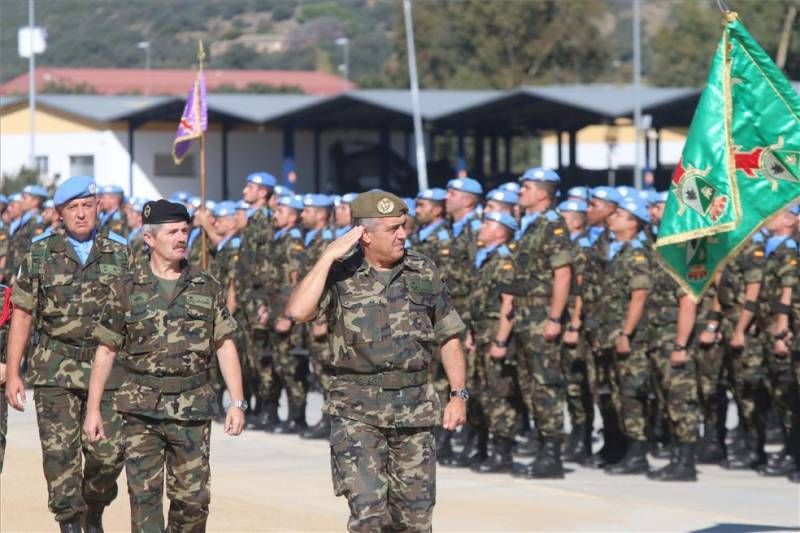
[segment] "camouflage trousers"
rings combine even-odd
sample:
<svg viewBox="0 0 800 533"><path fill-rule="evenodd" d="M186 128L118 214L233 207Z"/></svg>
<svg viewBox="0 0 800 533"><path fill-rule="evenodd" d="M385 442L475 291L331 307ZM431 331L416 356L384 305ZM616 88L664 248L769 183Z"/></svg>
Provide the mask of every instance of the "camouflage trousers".
<svg viewBox="0 0 800 533"><path fill-rule="evenodd" d="M270 335L268 330L260 328L255 328L246 333L248 341L248 356L252 358L253 369L256 369L257 376L254 381L255 388L254 392L260 400L268 404L277 404L280 398L281 386L275 371L274 362L274 358L271 352L270 339Z"/></svg>
<svg viewBox="0 0 800 533"><path fill-rule="evenodd" d="M547 319L546 308L537 309L522 308L516 311L514 334L516 341L519 383L528 408L532 415L539 434L542 438L559 439L563 438L564 422L565 385L561 362L560 341L546 341L543 336L543 330Z"/></svg>
<svg viewBox="0 0 800 533"><path fill-rule="evenodd" d="M759 433L763 431L764 420L761 413L766 412L766 392L764 386L765 379L764 350L762 339L748 334L745 338L745 346L741 349L734 349L729 346L725 347L729 374L732 378L734 395L739 411L739 419L747 431ZM726 339L731 338L727 334Z"/></svg>
<svg viewBox="0 0 800 533"><path fill-rule="evenodd" d="M0 385L0 474L2 474L4 461L4 457L7 439L7 426L8 408L5 396L5 387Z"/></svg>
<svg viewBox="0 0 800 533"><path fill-rule="evenodd" d="M325 397L330 386L330 372L329 367L332 357L329 340L328 336L314 337L312 330L312 324L306 325L306 343L309 353L309 359L313 373L319 384Z"/></svg>
<svg viewBox="0 0 800 533"><path fill-rule="evenodd" d="M643 441L647 439L647 406L651 376L651 369L646 350L646 346L632 339L631 352L626 354L618 354L615 349L601 349L601 357L608 358L613 362L612 366L613 378L611 382L611 391L613 404L620 422L622 432L629 438L634 440Z"/></svg>
<svg viewBox="0 0 800 533"><path fill-rule="evenodd" d="M178 532L203 532L206 528L210 499L210 421L190 421L164 420L128 414L124 414L125 462L131 510L131 531L148 533L164 531L163 492L166 466L166 492L170 503L166 530Z"/></svg>
<svg viewBox="0 0 800 533"><path fill-rule="evenodd" d="M722 375L724 368L724 348L721 343L717 342L709 346L700 346L696 339L689 347L690 358L695 361L697 370L698 392L699 407L704 427L704 435L713 432L718 435L723 435L725 430L725 415L727 407L727 400L722 383Z"/></svg>
<svg viewBox="0 0 800 533"><path fill-rule="evenodd" d="M497 359L489 355L492 340L485 340L476 346L477 359L476 363L476 382L473 386L478 401L473 418L470 423L481 429L488 428L495 437L514 439L519 419L519 412L512 403L511 399L515 391L516 365L507 358Z"/></svg>
<svg viewBox="0 0 800 533"><path fill-rule="evenodd" d="M43 456L43 468L48 487L48 507L58 521L68 520L85 512L90 507L102 509L113 501L117 494L117 480L123 466L122 416L113 409L113 391L105 391L101 403L101 412L107 439L94 443L83 440L82 426L85 415L87 391L52 386L37 386L34 390L34 396L39 434Z"/></svg>
<svg viewBox="0 0 800 533"><path fill-rule="evenodd" d="M349 532L410 531L418 532L431 531L433 509L435 502L435 475L436 459L433 428L381 428L351 419L334 416L332 420L330 445L333 486L335 495L347 497L350 513L347 528Z"/></svg>
<svg viewBox="0 0 800 533"><path fill-rule="evenodd" d="M797 390L791 354L780 356L768 349L765 359L767 369L767 388L773 405L779 415L785 435L790 435L792 428L793 395L797 394Z"/></svg>
<svg viewBox="0 0 800 533"><path fill-rule="evenodd" d="M584 426L591 427L594 415L592 397L589 385L589 381L587 357L589 357L584 340L579 337L578 344L574 346L561 345L561 360L566 386L566 403L572 426Z"/></svg>
<svg viewBox="0 0 800 533"><path fill-rule="evenodd" d="M674 345L672 341L662 342L652 348L649 352L653 373L656 395L660 409L666 414L670 424L671 435L680 443L695 443L697 438L700 417L696 363L692 358L680 367L671 366L670 357Z"/></svg>
<svg viewBox="0 0 800 533"><path fill-rule="evenodd" d="M294 415L301 416L300 410L304 412L306 400L308 365L306 359L292 353L293 347L300 346L302 339L302 329L295 326L287 333L274 333L271 337L274 371L280 383L286 391L289 404L290 418Z"/></svg>

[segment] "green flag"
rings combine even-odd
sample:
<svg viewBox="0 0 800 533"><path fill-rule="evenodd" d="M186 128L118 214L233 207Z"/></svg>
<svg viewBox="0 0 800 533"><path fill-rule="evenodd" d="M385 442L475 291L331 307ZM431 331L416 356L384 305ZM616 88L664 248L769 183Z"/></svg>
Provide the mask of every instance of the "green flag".
<svg viewBox="0 0 800 533"><path fill-rule="evenodd" d="M656 246L668 269L693 299L698 300L713 280L714 276L765 221L800 197L800 98L780 71L733 13L728 13L726 26L712 62L707 80L692 121L680 161L674 172Z"/></svg>

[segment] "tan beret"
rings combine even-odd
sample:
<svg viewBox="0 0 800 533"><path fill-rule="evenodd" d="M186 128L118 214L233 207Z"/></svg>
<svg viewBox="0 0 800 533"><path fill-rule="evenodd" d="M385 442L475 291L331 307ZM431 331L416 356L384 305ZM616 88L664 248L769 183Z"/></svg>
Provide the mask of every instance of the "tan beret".
<svg viewBox="0 0 800 533"><path fill-rule="evenodd" d="M407 213L408 209L404 201L399 197L394 194L378 189L374 189L360 194L351 202L352 218L380 218L400 216Z"/></svg>

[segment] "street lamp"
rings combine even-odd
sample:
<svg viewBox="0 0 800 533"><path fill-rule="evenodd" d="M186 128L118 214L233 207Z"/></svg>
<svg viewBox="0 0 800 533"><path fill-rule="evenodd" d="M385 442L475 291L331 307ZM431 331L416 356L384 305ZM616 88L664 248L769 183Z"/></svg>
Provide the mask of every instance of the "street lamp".
<svg viewBox="0 0 800 533"><path fill-rule="evenodd" d="M345 79L345 80L349 81L349 39L346 37L336 38L335 44L343 48L343 63L339 65L339 69L342 73Z"/></svg>
<svg viewBox="0 0 800 533"><path fill-rule="evenodd" d="M137 47L144 50L145 54L145 68L147 72L146 81L145 94L148 95L150 91L150 79L151 57L151 43L148 41L142 41L137 43Z"/></svg>

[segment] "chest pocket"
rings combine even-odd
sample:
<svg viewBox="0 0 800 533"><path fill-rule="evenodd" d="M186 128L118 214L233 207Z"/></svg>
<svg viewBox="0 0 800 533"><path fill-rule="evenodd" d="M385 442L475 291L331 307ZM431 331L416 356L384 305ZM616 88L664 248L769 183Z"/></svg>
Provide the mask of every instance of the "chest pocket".
<svg viewBox="0 0 800 533"><path fill-rule="evenodd" d="M41 308L41 314L48 316L66 316L74 311L74 299L79 296L80 282L78 277L65 265L66 259L54 255L49 258L43 259L38 268L41 273L40 285L43 298Z"/></svg>
<svg viewBox="0 0 800 533"><path fill-rule="evenodd" d="M127 331L127 337L129 340L126 350L132 355L150 352L159 348L159 341L163 332L160 330L158 322L158 312L154 307L147 305L136 305L127 313L125 318Z"/></svg>
<svg viewBox="0 0 800 533"><path fill-rule="evenodd" d="M387 309L380 292L370 293L358 292L354 294L339 290L339 301L342 311L341 315L342 319L340 326L347 344L378 342L389 336L391 332L389 326Z"/></svg>
<svg viewBox="0 0 800 533"><path fill-rule="evenodd" d="M204 353L210 352L211 342L213 334L213 299L209 296L203 295L187 294L185 297L185 318L182 333L187 343L187 350Z"/></svg>
<svg viewBox="0 0 800 533"><path fill-rule="evenodd" d="M435 295L430 293L414 292L408 292L409 312L409 319L411 326L409 331L412 337L426 341L432 341L434 338L433 316L435 308Z"/></svg>

